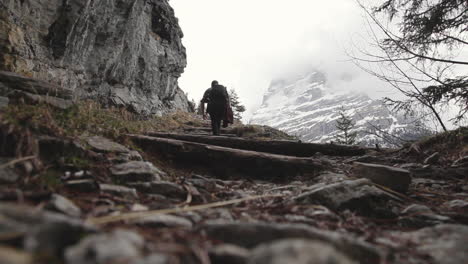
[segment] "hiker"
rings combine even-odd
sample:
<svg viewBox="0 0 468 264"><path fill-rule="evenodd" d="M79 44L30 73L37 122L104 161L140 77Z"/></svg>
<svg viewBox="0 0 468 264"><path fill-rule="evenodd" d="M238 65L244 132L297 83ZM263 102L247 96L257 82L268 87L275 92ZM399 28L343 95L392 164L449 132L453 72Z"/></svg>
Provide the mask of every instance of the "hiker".
<svg viewBox="0 0 468 264"><path fill-rule="evenodd" d="M224 128L229 121L226 117L229 111L227 110L230 106L229 105L229 96L226 87L222 86L215 80L211 82L211 87L206 90L201 101L201 109L204 119L206 119L206 115L204 106L205 103L209 104L207 105L206 112L210 115L212 131L213 135L220 135L221 125L222 120L227 120L223 125Z"/></svg>

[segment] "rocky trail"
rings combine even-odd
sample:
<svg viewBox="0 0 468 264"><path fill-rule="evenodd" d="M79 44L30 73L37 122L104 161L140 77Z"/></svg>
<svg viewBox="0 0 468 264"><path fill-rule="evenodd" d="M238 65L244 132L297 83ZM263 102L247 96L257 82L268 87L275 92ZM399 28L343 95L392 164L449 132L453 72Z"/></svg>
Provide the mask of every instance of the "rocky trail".
<svg viewBox="0 0 468 264"><path fill-rule="evenodd" d="M222 136L211 136L208 123L194 114L195 108L177 82L187 64L187 52L182 42L183 32L168 0L63 1L9 0L0 3L0 264L199 264L368 263L395 264L399 263L468 264L468 128L464 127L410 144L400 149L370 149L329 144L303 143L280 131L267 127L237 125L222 131ZM351 98L350 109L371 106L364 116L389 117L390 112L375 107L372 101L359 95L335 96L324 105L303 101L321 97L325 76L317 72L304 79L313 89L297 98L288 94L285 103L298 106L293 113L284 115L275 108L256 112L263 125L282 117L292 122L328 116L334 105L341 107ZM296 86L273 81L267 101L284 93L283 84L292 92ZM317 133L317 129L293 125L304 132ZM303 119L291 118L299 112L304 113ZM264 105L278 106L276 99ZM302 84L295 89L302 94Z"/></svg>
<svg viewBox="0 0 468 264"><path fill-rule="evenodd" d="M57 188L41 191L34 183L34 179L21 180L20 168L31 166L29 159L2 159L0 178L3 184L0 193L0 262L6 264L53 263L138 263L145 264L168 263L465 263L468 259L468 156L453 160L437 155L426 155L425 161L419 160L424 152L413 145L400 150L378 150L328 144L311 144L292 141L237 136L239 131L226 130L224 136L209 136L205 127L195 127L174 133L155 132L144 135L122 135L121 144L99 136L71 140L44 136L37 139L42 162L60 165L60 170L41 175ZM80 160L93 161L87 170L80 170Z"/></svg>

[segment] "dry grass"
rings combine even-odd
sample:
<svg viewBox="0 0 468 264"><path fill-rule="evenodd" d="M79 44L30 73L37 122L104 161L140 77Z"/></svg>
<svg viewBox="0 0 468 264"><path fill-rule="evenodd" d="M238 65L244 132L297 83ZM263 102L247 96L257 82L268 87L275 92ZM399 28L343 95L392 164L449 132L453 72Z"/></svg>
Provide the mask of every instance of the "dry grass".
<svg viewBox="0 0 468 264"><path fill-rule="evenodd" d="M427 154L430 154L438 151L445 160L452 161L464 156L468 155L468 127L460 127L458 129L442 133L436 135L422 140L416 143L419 148L420 149Z"/></svg>
<svg viewBox="0 0 468 264"><path fill-rule="evenodd" d="M56 109L44 104L38 105L11 105L4 109L0 114L0 122L20 128L29 130L35 134L45 134L53 136L63 136L74 137L84 135L100 135L111 138L118 138L120 135L128 133L143 133L151 131L170 131L179 129L184 126L197 125L202 121L193 114L184 112L178 112L165 115L161 117L154 116L143 119L141 116L134 114L124 109L112 107L106 108L95 102L91 101L83 101L66 110Z"/></svg>

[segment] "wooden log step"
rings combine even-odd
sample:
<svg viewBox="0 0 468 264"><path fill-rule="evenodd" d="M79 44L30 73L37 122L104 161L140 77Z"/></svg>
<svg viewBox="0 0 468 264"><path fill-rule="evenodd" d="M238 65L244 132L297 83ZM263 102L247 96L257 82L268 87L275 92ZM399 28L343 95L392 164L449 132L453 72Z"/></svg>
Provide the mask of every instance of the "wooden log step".
<svg viewBox="0 0 468 264"><path fill-rule="evenodd" d="M135 144L146 152L153 153L168 159L173 160L184 166L203 168L218 177L228 177L232 176L274 180L283 179L298 176L314 177L321 171L331 166L328 162L320 159L288 156L259 152L229 148L166 138L153 137L140 135L127 135Z"/></svg>
<svg viewBox="0 0 468 264"><path fill-rule="evenodd" d="M326 155L337 156L354 156L366 154L367 150L366 148L352 146L329 144L301 143L296 141L276 140L271 140L267 141L248 139L236 137L197 135L152 132L147 134L150 136L195 142L200 143L232 148L262 152L283 155L301 157L310 157L319 152Z"/></svg>
<svg viewBox="0 0 468 264"><path fill-rule="evenodd" d="M204 132L210 134L212 133L212 131L211 127L184 127L183 130L187 132ZM221 128L221 134L236 135L237 133L237 131L231 128Z"/></svg>

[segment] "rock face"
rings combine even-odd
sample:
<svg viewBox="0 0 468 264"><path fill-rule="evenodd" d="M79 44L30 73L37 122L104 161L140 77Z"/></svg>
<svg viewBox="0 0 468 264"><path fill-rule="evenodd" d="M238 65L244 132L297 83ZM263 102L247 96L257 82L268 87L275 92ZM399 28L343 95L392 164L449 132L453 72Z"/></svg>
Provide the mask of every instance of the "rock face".
<svg viewBox="0 0 468 264"><path fill-rule="evenodd" d="M180 41L183 35L173 11L167 0L134 1L128 0L95 1L87 0L53 0L49 1L39 0L25 1L19 0L3 1L0 10L0 70L13 72L64 87L73 91L74 98L96 98L104 103L122 106L142 114L160 113L172 109L189 109L187 99L177 84L177 80L186 65L185 49Z"/></svg>

